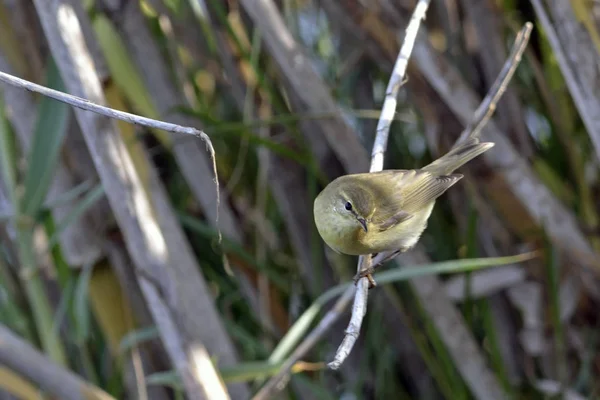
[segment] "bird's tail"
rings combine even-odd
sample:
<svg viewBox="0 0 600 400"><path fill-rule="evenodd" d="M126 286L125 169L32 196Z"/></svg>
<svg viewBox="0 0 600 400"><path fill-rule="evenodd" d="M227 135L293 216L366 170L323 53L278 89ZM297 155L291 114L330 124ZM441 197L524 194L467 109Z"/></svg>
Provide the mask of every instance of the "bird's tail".
<svg viewBox="0 0 600 400"><path fill-rule="evenodd" d="M459 144L448 152L448 153L424 167L422 169L438 176L448 175L464 164L488 150L495 145L492 142L480 143L478 137L472 137Z"/></svg>

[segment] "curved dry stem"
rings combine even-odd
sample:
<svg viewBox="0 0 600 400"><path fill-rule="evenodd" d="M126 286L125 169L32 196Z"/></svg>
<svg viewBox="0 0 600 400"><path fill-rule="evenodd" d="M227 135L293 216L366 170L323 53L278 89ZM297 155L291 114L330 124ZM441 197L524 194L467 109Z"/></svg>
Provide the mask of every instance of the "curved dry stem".
<svg viewBox="0 0 600 400"><path fill-rule="evenodd" d="M204 141L212 159L212 167L215 180L215 184L217 196L216 204L217 210L216 219L218 227L219 205L220 201L219 194L219 184L217 171L215 150L209 137L205 132L192 127L188 127L157 120L122 111L117 110L97 104L88 100L39 85L4 72L0 71L0 81L10 85L43 95L84 110L89 111L111 118L116 119L133 124L166 131L178 134L183 134L198 137ZM221 234L219 229L219 240L221 240Z"/></svg>

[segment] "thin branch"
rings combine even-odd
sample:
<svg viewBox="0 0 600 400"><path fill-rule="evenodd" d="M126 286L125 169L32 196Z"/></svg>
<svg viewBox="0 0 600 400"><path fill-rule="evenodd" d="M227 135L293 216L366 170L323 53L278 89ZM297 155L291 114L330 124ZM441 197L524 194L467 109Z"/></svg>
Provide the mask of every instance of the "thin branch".
<svg viewBox="0 0 600 400"><path fill-rule="evenodd" d="M215 151L209 136L204 132L195 128L183 126L153 119L122 111L117 110L97 104L85 99L45 87L14 76L4 72L0 71L0 81L10 85L43 95L84 110L89 111L112 118L124 121L129 123L179 134L191 135L202 139L206 144L207 149L211 155L213 172L215 179L217 198L216 204L217 210L216 219L218 223L220 197L219 199L219 185L217 172ZM219 240L222 238L219 230Z"/></svg>
<svg viewBox="0 0 600 400"><path fill-rule="evenodd" d="M270 379L253 398L253 400L263 400L269 398L282 388L282 382L295 362L305 355L332 326L349 304L353 294L355 295L352 317L345 336L334 357L334 361L328 364L331 369L338 369L350 352L359 334L365 312L368 296L369 280L366 276L357 282L356 289L350 286L338 300L334 306L288 358L277 375ZM421 21L424 17L429 4L429 0L420 0L416 7L406 31L405 41L401 49L389 83L382 111L377 128L377 133L372 153L371 172L382 170L385 150L387 145L391 123L396 113L397 95L403 82L408 62ZM359 258L358 271L371 262L371 255Z"/></svg>
<svg viewBox="0 0 600 400"><path fill-rule="evenodd" d="M350 302L353 293L355 293L354 311L344 339L337 351L333 362L329 364L330 368L338 368L351 350L358 335L366 307L369 280L365 278L359 280L356 291L351 285L338 300L334 306L288 358L277 375L270 379L253 398L253 400L264 400L269 398L284 387L282 382L289 374L290 368L313 347L326 331L330 329ZM495 83L482 103L488 105L480 106L470 125L479 131L489 119L501 94L495 94L499 89L503 92L514 71L520 60L522 51L515 58L515 47ZM396 96L403 79L394 79L394 73L388 86L388 92L377 130L377 135L372 154L373 158L371 172L377 171L377 168L383 169L383 160L391 121L391 117L383 118L390 109L389 104L392 104L392 116L395 111ZM531 24L527 23L519 35L515 44L516 48L525 47L531 30ZM405 55L406 41L401 51L394 70L395 74L399 72L402 64L406 67L405 61L400 62L400 55ZM389 255L381 254L373 260L375 265L383 261ZM414 22L417 8L410 22ZM416 7L420 7L426 1L421 1ZM359 261L359 272L363 264ZM410 39L407 30L406 40ZM393 103L387 103L389 98ZM492 111L487 110L491 107Z"/></svg>
<svg viewBox="0 0 600 400"><path fill-rule="evenodd" d="M526 22L517 35L510 54L494 83L477 109L471 121L465 128L456 142L455 146L470 137L477 137L492 116L500 99L506 90L520 62L529 40L533 25L531 22Z"/></svg>
<svg viewBox="0 0 600 400"><path fill-rule="evenodd" d="M29 91L38 93L78 108L123 121L134 124L167 131L175 133L196 136L207 142L213 156L214 152L211 140L204 132L191 127L186 127L148 118L102 106L85 99L55 90L39 85L0 71L0 81Z"/></svg>
<svg viewBox="0 0 600 400"><path fill-rule="evenodd" d="M45 391L57 398L69 400L81 400L85 399L96 400L115 400L109 394L85 381L75 374L59 366L37 351L29 344L21 339L6 327L0 324L0 364L21 375Z"/></svg>
<svg viewBox="0 0 600 400"><path fill-rule="evenodd" d="M421 22L424 18L429 4L429 0L420 0L416 6L406 30L406 35L390 78L382 111L377 127L377 132L373 147L370 173L383 170L384 156L387 146L391 122L396 111L397 96L405 75L408 63L419 29ZM363 318L366 312L370 276L366 276L357 282L351 320L345 332L345 336L337 350L333 361L327 365L332 369L338 369L351 351L359 335ZM361 271L364 265L371 264L371 255L362 257L359 261L357 269Z"/></svg>
<svg viewBox="0 0 600 400"><path fill-rule="evenodd" d="M425 19L425 14L429 5L429 0L420 0L415 9L406 30L406 34L403 45L400 51L393 70L387 87L386 94L381 114L376 131L376 136L373 147L370 172L376 172L383 170L383 162L388 140L390 127L396 111L398 92L403 83L409 58L412 52L421 21Z"/></svg>
<svg viewBox="0 0 600 400"><path fill-rule="evenodd" d="M370 284L368 277L364 277L358 282L352 310L352 315L343 339L334 356L334 360L328 363L328 367L334 370L338 369L350 353L359 335L363 318L366 313L368 293ZM358 271L368 269L372 264L372 255L367 255L359 257Z"/></svg>

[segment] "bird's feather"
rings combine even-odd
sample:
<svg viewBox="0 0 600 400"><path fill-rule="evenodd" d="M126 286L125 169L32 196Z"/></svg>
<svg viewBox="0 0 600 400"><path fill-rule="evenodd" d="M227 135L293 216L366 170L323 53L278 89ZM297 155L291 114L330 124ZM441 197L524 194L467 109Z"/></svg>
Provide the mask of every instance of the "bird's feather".
<svg viewBox="0 0 600 400"><path fill-rule="evenodd" d="M418 170L387 170L373 174L365 183L370 186L373 193L378 193L377 200L377 206L370 217L371 222L378 230L383 231L390 229L410 219L416 213L443 194L446 190L463 177L459 174L443 176L435 176L426 171Z"/></svg>

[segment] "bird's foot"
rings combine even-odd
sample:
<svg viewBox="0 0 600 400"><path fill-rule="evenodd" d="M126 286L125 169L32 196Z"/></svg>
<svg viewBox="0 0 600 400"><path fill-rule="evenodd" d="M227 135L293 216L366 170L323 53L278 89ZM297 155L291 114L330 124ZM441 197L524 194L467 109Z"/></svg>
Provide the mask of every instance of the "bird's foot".
<svg viewBox="0 0 600 400"><path fill-rule="evenodd" d="M377 286L377 284L372 275L374 271L374 268L370 267L364 269L357 273L353 279L354 281L355 286L361 278L366 278L369 282L369 289L373 288Z"/></svg>

